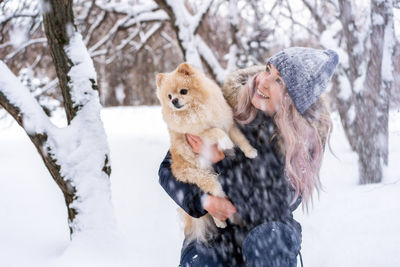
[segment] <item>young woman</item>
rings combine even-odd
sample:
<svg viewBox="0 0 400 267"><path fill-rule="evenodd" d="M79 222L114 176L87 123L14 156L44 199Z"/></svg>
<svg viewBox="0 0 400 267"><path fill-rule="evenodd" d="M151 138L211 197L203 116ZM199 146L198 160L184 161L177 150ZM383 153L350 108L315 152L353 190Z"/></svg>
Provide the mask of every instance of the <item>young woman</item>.
<svg viewBox="0 0 400 267"><path fill-rule="evenodd" d="M250 142L258 151L257 159L247 159L238 148L232 155L225 155L214 146L212 150L212 158L214 169L219 175L219 179L228 198L221 198L206 194L194 185L179 182L174 178L170 168L171 161L169 153L161 164L159 172L160 183L171 198L191 216L200 217L208 212L221 220L227 220L228 227L218 230L218 234L207 243L193 242L184 242L181 254L181 266L255 266L292 267L297 265L297 256L300 252L301 238L301 226L293 217L292 213L302 201L306 206L314 190L320 190L319 172L325 145L331 130L331 122L326 104L321 95L330 79L338 62L338 55L333 51L294 47L282 51L269 58L265 68L255 67L237 71L228 78L223 88L225 97L235 112L235 118L243 132ZM195 153L201 153L203 148L202 140L198 137L187 134L187 140ZM236 212L243 222L239 225L230 223L228 219Z"/></svg>

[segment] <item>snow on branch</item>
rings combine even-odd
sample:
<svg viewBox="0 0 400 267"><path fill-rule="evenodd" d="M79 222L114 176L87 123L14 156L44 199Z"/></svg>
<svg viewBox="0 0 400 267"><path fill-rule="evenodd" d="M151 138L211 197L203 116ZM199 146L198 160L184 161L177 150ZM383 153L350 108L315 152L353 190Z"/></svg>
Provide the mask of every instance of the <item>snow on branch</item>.
<svg viewBox="0 0 400 267"><path fill-rule="evenodd" d="M162 23L156 23L145 33L140 32L139 37L140 35L140 43L135 43L133 44L131 49L129 49L129 53L133 51L137 53L138 52L142 49L151 37L160 30L162 29L163 25Z"/></svg>
<svg viewBox="0 0 400 267"><path fill-rule="evenodd" d="M68 142L70 146L63 146L62 150L57 151L57 159L60 164L62 173L65 178L73 181L76 191L77 197L70 206L78 211L74 220L70 225L74 233L80 232L87 226L97 229L115 227L115 223L113 213L113 208L110 202L111 194L109 189L110 161L106 134L100 116L101 107L97 85L97 78L92 60L85 46L81 36L78 32L74 32L70 38L70 42L64 48L73 65L68 73L70 79L69 83L71 98L74 106L79 108L75 116L68 127L65 143Z"/></svg>
<svg viewBox="0 0 400 267"><path fill-rule="evenodd" d="M187 9L183 1L181 0L177 1L169 0L155 0L166 12L169 16L173 25L179 44L184 55L185 61L201 69L202 69L202 63L201 58L212 70L214 75L219 83L223 83L226 76L226 70L222 68L218 60L210 48L197 33L197 31L202 21L209 10L213 1L214 0L208 0L203 3L196 14L192 15ZM236 60L237 47L234 44L230 49L229 53L228 68L230 71L235 66ZM232 10L233 9L238 7L231 5Z"/></svg>
<svg viewBox="0 0 400 267"><path fill-rule="evenodd" d="M136 24L144 23L145 22L150 22L165 21L169 19L168 15L163 11L161 10L157 10L153 12L143 13L133 17L124 24L123 27L130 27Z"/></svg>
<svg viewBox="0 0 400 267"><path fill-rule="evenodd" d="M4 62L8 63L7 62L12 59L18 54L23 51L29 46L37 44L41 44L45 46L47 43L47 39L45 38L35 38L37 39L32 39L25 43L17 49L13 51L13 52L9 54L5 57Z"/></svg>
<svg viewBox="0 0 400 267"><path fill-rule="evenodd" d="M90 54L91 54L98 49L105 43L109 40L112 40L117 32L123 24L129 20L130 18L130 16L125 16L125 17L118 20L107 34L102 38L95 44L91 47L89 49Z"/></svg>
<svg viewBox="0 0 400 267"><path fill-rule="evenodd" d="M213 71L216 78L219 83L223 84L227 75L226 70L223 69L219 63L218 59L215 57L212 51L209 47L203 40L200 36L196 35L196 40L197 48L201 56L211 68Z"/></svg>
<svg viewBox="0 0 400 267"><path fill-rule="evenodd" d="M93 23L91 25L88 31L85 39L84 40L85 44L88 45L90 41L93 36L93 32L100 27L100 26L105 20L107 16L107 12L103 11L102 12L99 16L98 14L96 21Z"/></svg>
<svg viewBox="0 0 400 267"><path fill-rule="evenodd" d="M71 60L73 64L68 74L70 78L69 85L71 89L70 93L74 108L83 106L87 103L92 99L98 97L98 94L96 82L97 78L93 63L87 50L83 42L82 37L77 31L70 37L70 43L65 48L66 53Z"/></svg>
<svg viewBox="0 0 400 267"><path fill-rule="evenodd" d="M193 30L194 35L197 31L200 25L200 24L204 17L207 13L210 8L213 1L214 0L207 0L200 8L198 12L193 16L192 24L194 29Z"/></svg>
<svg viewBox="0 0 400 267"><path fill-rule="evenodd" d="M29 135L42 134L47 133L50 129L54 127L45 113L34 97L30 92L9 69L4 62L0 61L0 93L3 97L0 96L0 104L5 107L8 101L8 105L12 105L15 110L13 111L19 114L12 114L17 120Z"/></svg>
<svg viewBox="0 0 400 267"><path fill-rule="evenodd" d="M11 20L16 18L25 17L31 17L33 18L38 16L39 14L39 12L23 12L19 13L16 13L4 16L0 16L0 25L5 24Z"/></svg>
<svg viewBox="0 0 400 267"><path fill-rule="evenodd" d="M106 11L110 12L114 12L122 14L128 14L126 15L136 16L142 13L152 12L158 8L157 4L153 2L148 3L144 4L136 4L134 5L126 3L114 3L116 2L101 3L100 1L96 1L96 5L100 8Z"/></svg>

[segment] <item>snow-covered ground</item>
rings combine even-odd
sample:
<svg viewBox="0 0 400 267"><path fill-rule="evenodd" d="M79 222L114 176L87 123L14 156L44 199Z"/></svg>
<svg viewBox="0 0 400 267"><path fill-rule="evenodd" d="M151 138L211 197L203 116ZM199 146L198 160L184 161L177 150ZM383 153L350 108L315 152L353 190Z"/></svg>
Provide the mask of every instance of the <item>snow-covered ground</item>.
<svg viewBox="0 0 400 267"><path fill-rule="evenodd" d="M102 115L111 149L112 171L112 196L117 219L124 241L125 251L118 253L122 248L112 241L104 241L101 236L88 238L85 246L76 246L65 253L69 243L67 212L61 192L53 181L34 147L20 127L9 118L0 120L0 267L83 266L177 266L182 239L176 206L158 184L158 167L168 148L168 135L158 107L140 107L136 108L103 108ZM378 266L393 267L400 266L400 169L398 165L400 161L400 111L392 111L390 121L390 158L384 182L380 184L361 186L357 185L357 156L351 152L336 114L333 115L335 127L331 143L337 158L327 151L321 175L325 190L314 202L314 206L307 215L299 208L294 215L303 225L303 238L302 251L305 267L374 267ZM63 113L57 113L54 119L61 124Z"/></svg>

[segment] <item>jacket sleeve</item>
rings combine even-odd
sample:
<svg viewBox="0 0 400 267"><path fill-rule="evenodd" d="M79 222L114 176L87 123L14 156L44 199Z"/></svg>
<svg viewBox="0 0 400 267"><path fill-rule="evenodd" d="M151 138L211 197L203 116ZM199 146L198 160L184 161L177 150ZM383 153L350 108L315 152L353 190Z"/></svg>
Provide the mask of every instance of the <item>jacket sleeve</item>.
<svg viewBox="0 0 400 267"><path fill-rule="evenodd" d="M171 168L171 156L169 151L166 156L162 162L159 169L159 183L171 198L187 213L191 216L197 218L201 217L207 213L207 211L203 209L201 201L202 197L206 194L197 186L192 184L184 183L179 181L173 176Z"/></svg>

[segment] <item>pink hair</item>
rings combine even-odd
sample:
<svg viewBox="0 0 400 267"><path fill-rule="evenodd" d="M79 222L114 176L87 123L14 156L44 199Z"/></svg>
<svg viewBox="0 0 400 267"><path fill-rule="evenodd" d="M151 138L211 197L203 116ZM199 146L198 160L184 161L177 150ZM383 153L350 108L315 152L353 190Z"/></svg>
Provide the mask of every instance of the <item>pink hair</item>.
<svg viewBox="0 0 400 267"><path fill-rule="evenodd" d="M246 124L251 122L255 117L257 113L257 110L251 103L252 98L256 90L256 84L255 80L256 80L258 73L250 78L241 90L239 90L238 95L238 101L237 106L234 112L234 116L236 120L237 121L242 124Z"/></svg>
<svg viewBox="0 0 400 267"><path fill-rule="evenodd" d="M317 101L301 115L296 108L286 90L281 100L281 106L274 116L274 120L277 127L277 136L279 139L280 147L285 157L285 172L296 192L292 203L294 203L300 194L307 208L308 201L312 198L313 189L317 189L318 194L322 187L319 176L319 173L322 162L323 154L326 141L329 138L332 127L329 111L323 96L319 97ZM256 90L255 80L258 74L256 74L248 80L248 81L238 94L238 103L235 112L235 118L239 123L246 124L254 120L257 110L250 102Z"/></svg>

